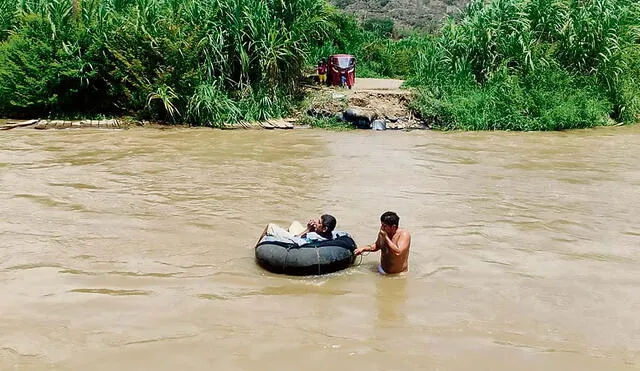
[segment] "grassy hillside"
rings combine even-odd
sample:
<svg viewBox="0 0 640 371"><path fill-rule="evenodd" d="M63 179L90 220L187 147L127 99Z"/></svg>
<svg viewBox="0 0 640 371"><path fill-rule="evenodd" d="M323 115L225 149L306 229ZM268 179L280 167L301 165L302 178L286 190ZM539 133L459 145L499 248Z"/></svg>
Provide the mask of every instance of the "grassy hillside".
<svg viewBox="0 0 640 371"><path fill-rule="evenodd" d="M469 0L331 0L331 2L339 8L349 13L355 14L364 19L379 18L388 18L394 20L399 27L407 26L424 29L433 29L442 24L442 19L448 15L455 15L469 3Z"/></svg>

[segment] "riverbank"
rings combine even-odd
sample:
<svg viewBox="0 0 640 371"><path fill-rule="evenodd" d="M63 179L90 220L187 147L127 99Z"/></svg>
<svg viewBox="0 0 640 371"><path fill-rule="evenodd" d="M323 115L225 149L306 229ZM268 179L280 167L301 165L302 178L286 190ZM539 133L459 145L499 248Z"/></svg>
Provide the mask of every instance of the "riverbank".
<svg viewBox="0 0 640 371"><path fill-rule="evenodd" d="M282 130L320 128L342 130L427 130L432 129L430 122L420 117L415 111L412 104L416 97L414 88L404 87L404 80L392 79L358 78L352 89L313 85L306 87L307 98L298 111L286 118L271 119L262 121L228 123L208 128L223 130ZM46 130L79 129L91 128L96 129L126 129L141 127L163 130L174 128L204 128L197 126L140 120L130 117L114 117L107 119L78 119L74 120L48 119L0 119L0 130L25 129ZM609 118L606 125L597 126L619 126L624 125Z"/></svg>
<svg viewBox="0 0 640 371"><path fill-rule="evenodd" d="M266 130L281 129L300 129L314 127L308 122L315 120L328 120L357 129L398 130L418 130L431 128L413 113L410 107L413 91L402 87L404 80L388 79L358 78L352 89L312 85L307 88L308 98L299 110L292 117L252 122L243 121L236 123L222 125L219 129L228 130L241 129L262 129ZM111 129L127 129L133 127L167 128L176 127L190 127L186 125L178 125L167 123L153 122L124 117L100 120L83 119L75 120L61 120L37 119L22 120L10 119L0 120L0 130L9 130L19 128L27 128L39 130L56 129L79 129L88 128Z"/></svg>

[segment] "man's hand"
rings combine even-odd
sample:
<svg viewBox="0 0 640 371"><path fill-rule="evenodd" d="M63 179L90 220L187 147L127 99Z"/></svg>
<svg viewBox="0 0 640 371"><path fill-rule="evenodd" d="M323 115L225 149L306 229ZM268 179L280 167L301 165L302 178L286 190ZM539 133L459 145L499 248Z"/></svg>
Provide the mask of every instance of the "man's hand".
<svg viewBox="0 0 640 371"><path fill-rule="evenodd" d="M358 256L365 252L374 252L378 250L378 249L375 244L371 245L368 245L354 249L354 255Z"/></svg>
<svg viewBox="0 0 640 371"><path fill-rule="evenodd" d="M317 226L317 221L312 219L310 219L307 224L307 229L310 231L315 231Z"/></svg>
<svg viewBox="0 0 640 371"><path fill-rule="evenodd" d="M384 230L380 229L379 234L378 233L379 238L384 239L382 240L387 240L388 236L388 235Z"/></svg>

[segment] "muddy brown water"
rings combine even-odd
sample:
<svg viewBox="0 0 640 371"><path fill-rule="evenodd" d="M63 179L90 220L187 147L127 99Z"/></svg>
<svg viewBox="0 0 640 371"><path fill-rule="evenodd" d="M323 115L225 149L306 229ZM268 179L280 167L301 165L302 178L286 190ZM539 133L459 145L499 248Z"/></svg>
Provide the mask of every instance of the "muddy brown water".
<svg viewBox="0 0 640 371"><path fill-rule="evenodd" d="M555 133L330 132L317 130L267 131L161 130L148 129L55 131L15 130L0 133L0 370L338 370L635 370L640 366L640 126ZM255 264L252 247L266 222L286 223L328 212L338 217L338 229L350 232L359 244L371 243L377 234L379 214L387 210L396 210L413 236L409 273L385 278L376 273L378 254L368 255L348 270L322 277L291 277L269 274Z"/></svg>

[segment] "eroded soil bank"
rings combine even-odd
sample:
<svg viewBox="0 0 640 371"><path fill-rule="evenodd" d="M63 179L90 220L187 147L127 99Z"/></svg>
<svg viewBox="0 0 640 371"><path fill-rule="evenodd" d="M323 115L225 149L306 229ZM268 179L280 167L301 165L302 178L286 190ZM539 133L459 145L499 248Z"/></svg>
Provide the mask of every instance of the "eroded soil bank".
<svg viewBox="0 0 640 371"><path fill-rule="evenodd" d="M358 78L352 89L322 86L310 86L308 102L302 111L289 118L269 120L260 122L242 122L224 125L222 129L285 129L304 128L309 126L302 123L300 119L305 115L321 118L334 118L348 122L361 129L429 129L427 125L414 115L409 106L412 91L401 88L404 80ZM124 118L115 118L103 120L54 120L33 118L28 120L18 120L10 119L0 120L0 130L8 130L18 128L29 128L41 130L50 129L75 129L86 128L123 129L135 126L142 126L163 128L167 125Z"/></svg>

